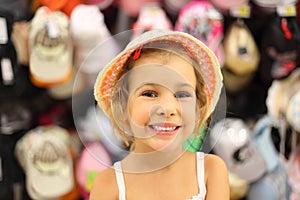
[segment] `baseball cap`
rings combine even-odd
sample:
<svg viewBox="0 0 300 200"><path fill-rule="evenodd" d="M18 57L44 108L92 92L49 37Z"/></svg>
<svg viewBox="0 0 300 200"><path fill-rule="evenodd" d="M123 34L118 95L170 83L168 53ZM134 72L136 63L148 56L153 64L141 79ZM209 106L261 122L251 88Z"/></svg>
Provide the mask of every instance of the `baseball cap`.
<svg viewBox="0 0 300 200"><path fill-rule="evenodd" d="M69 31L69 19L65 14L59 11L53 12L46 7L40 7L36 12L31 22L31 26L29 34L29 49L30 55L29 64L31 79L34 84L39 87L45 87L45 88L66 82L71 78L73 62L73 46L71 37Z"/></svg>
<svg viewBox="0 0 300 200"><path fill-rule="evenodd" d="M213 147L213 151L218 155L224 160L228 167L229 171L237 175L242 179L246 180L250 183L255 181L262 177L266 170L266 163L263 157L257 149L257 147L252 138L252 132L243 120L238 118L225 118L216 123L212 128L210 135L211 143Z"/></svg>
<svg viewBox="0 0 300 200"><path fill-rule="evenodd" d="M39 126L28 131L17 143L15 149L15 154L26 175L26 188L30 196L34 199L54 199L64 195L71 191L74 187L73 162L71 154L69 150L69 136L67 130L58 126Z"/></svg>

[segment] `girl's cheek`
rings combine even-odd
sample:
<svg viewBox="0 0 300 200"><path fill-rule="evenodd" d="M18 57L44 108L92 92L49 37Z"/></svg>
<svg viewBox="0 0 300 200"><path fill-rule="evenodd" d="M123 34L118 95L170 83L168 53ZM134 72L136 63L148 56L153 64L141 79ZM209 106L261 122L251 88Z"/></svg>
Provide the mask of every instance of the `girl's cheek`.
<svg viewBox="0 0 300 200"><path fill-rule="evenodd" d="M129 114L129 120L133 125L138 126L145 126L145 125L149 120L150 116L149 115L149 110L143 105L134 105Z"/></svg>
<svg viewBox="0 0 300 200"><path fill-rule="evenodd" d="M181 110L182 116L185 116L186 120L194 120L196 116L197 111L196 106L196 102L194 101L190 101L182 103L181 104Z"/></svg>

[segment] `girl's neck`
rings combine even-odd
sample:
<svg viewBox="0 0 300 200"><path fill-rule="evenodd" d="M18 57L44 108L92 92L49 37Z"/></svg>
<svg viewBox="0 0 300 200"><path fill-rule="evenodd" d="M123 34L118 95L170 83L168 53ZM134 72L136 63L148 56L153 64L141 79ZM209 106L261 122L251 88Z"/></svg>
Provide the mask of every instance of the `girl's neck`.
<svg viewBox="0 0 300 200"><path fill-rule="evenodd" d="M126 157L122 160L122 170L126 172L133 173L148 173L165 168L169 168L173 166L176 162L182 159L187 155L190 155L191 153L186 151L182 148L183 149L178 149L175 151L162 152L158 151L147 153L140 153L132 152Z"/></svg>

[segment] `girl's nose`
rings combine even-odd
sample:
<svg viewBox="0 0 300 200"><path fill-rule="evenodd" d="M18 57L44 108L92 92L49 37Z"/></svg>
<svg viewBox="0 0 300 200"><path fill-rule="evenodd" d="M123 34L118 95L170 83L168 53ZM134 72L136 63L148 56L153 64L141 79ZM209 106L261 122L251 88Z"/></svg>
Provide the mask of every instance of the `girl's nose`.
<svg viewBox="0 0 300 200"><path fill-rule="evenodd" d="M177 100L174 96L171 98L165 98L163 101L162 99L156 109L156 114L160 116L168 117L175 116L177 113L178 108L178 104Z"/></svg>

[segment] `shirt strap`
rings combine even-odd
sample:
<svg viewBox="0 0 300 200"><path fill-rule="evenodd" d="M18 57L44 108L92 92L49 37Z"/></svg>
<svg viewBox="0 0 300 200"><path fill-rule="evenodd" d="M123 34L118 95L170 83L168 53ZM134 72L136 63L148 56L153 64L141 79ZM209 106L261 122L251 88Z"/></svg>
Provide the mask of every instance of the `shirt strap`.
<svg viewBox="0 0 300 200"><path fill-rule="evenodd" d="M114 165L115 173L118 187L119 193L119 200L126 200L126 195L125 186L124 177L122 171L121 162L119 161L117 162L115 162Z"/></svg>
<svg viewBox="0 0 300 200"><path fill-rule="evenodd" d="M205 182L204 178L205 180L204 169L204 155L206 155L202 152L197 152L197 176L199 188L200 193L205 195L206 193L206 187Z"/></svg>

